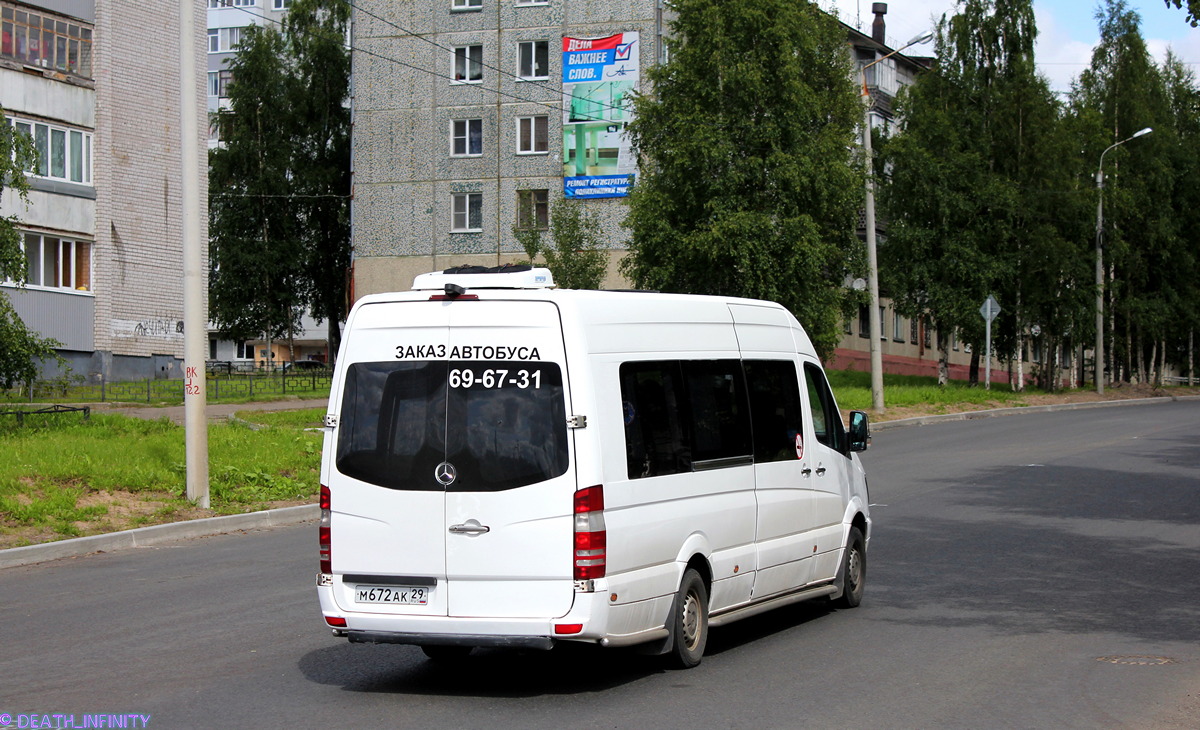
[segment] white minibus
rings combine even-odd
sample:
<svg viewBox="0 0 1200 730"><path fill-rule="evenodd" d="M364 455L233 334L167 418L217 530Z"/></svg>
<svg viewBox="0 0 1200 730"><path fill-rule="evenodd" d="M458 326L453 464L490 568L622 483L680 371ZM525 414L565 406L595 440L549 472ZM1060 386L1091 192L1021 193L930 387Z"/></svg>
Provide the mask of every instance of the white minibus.
<svg viewBox="0 0 1200 730"><path fill-rule="evenodd" d="M431 658L463 657L474 647L552 647L558 642L586 642L608 647L638 645L688 668L700 662L710 628L801 600L822 599L853 608L862 598L871 530L866 478L857 453L868 446L867 414L852 411L847 431L811 341L796 319L778 303L728 297L555 289L547 269L461 267L416 277L412 291L365 296L351 310L334 374L325 428L321 484L319 599L325 623L352 642L416 644Z"/></svg>

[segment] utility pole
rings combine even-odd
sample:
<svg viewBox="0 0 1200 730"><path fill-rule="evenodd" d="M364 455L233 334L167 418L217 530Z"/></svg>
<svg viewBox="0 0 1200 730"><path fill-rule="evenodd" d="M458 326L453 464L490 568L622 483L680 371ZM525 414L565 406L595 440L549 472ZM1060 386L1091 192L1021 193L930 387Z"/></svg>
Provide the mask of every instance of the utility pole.
<svg viewBox="0 0 1200 730"><path fill-rule="evenodd" d="M186 497L202 508L209 508L208 440L207 435L205 351L207 342L207 313L205 309L204 289L207 273L203 268L199 193L200 157L195 53L197 46L195 31L196 11L205 5L194 0L184 0L180 4L180 111L184 296L185 434L186 484Z"/></svg>
<svg viewBox="0 0 1200 730"><path fill-rule="evenodd" d="M865 231L868 265L869 310L868 314L871 387L873 409L877 414L885 410L881 343L882 329L879 307L879 295L875 212L873 156L871 136L871 111L873 102L870 96L866 76L866 70L911 46L932 39L933 33L927 32L912 39L903 46L861 67L860 71L862 95L864 100L863 147L866 164L865 197Z"/></svg>

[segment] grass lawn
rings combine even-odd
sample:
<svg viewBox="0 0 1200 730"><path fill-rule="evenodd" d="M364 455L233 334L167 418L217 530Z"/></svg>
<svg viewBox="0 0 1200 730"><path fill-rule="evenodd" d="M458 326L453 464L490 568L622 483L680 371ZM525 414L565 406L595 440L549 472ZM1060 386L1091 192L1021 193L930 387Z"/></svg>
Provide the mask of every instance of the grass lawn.
<svg viewBox="0 0 1200 730"><path fill-rule="evenodd" d="M0 548L205 516L236 513L314 501L317 494L322 434L307 429L319 427L324 409L272 412L240 411L234 420L209 425L210 510L196 509L185 498L184 429L164 419L145 420L110 414L93 414L87 422L76 414L26 418L26 426L18 428L12 416L0 421Z"/></svg>

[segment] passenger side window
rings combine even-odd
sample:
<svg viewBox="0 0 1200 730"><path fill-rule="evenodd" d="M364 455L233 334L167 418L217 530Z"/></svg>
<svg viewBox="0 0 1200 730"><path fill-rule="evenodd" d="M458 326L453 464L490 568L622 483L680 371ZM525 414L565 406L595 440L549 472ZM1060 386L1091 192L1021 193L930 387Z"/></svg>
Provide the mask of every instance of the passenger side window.
<svg viewBox="0 0 1200 730"><path fill-rule="evenodd" d="M820 368L810 363L804 363L805 377L812 414L815 436L819 442L844 454L847 453L847 436L834 398L823 373Z"/></svg>
<svg viewBox="0 0 1200 730"><path fill-rule="evenodd" d="M715 460L745 456L748 464L752 452L747 402L740 362L736 360L674 361L626 362L620 367L620 375L628 473L630 479L689 472Z"/></svg>
<svg viewBox="0 0 1200 730"><path fill-rule="evenodd" d="M792 460L797 459L796 438L802 431L802 409L796 367L792 361L748 361L744 363L753 422L754 459L756 463Z"/></svg>

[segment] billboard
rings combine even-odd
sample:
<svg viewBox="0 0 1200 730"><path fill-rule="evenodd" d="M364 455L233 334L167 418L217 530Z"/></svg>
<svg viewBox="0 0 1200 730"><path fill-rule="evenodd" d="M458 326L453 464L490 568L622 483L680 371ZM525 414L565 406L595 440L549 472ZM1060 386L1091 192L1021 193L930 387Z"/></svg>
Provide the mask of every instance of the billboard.
<svg viewBox="0 0 1200 730"><path fill-rule="evenodd" d="M633 105L632 98L639 81L638 32L624 32L601 38L563 38L562 78L563 82L563 169L565 197L585 199L624 197L637 167L624 129L632 118Z"/></svg>

